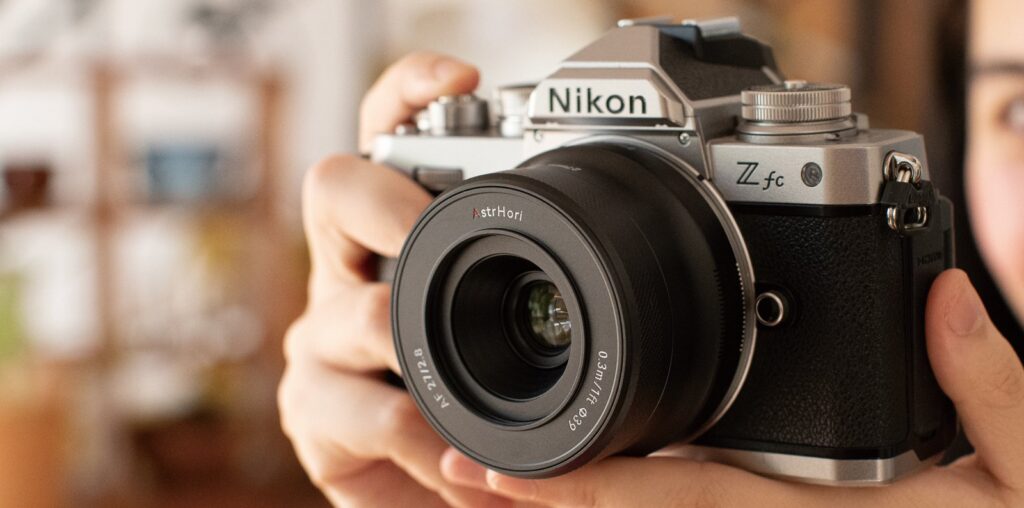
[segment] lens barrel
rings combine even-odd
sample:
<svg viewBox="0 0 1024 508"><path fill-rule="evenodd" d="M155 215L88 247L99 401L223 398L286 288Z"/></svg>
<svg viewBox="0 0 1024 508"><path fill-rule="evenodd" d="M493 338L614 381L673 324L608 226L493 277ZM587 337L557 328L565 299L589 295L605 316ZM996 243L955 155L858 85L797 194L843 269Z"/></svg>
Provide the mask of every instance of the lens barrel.
<svg viewBox="0 0 1024 508"><path fill-rule="evenodd" d="M745 374L753 344L752 279L738 230L720 199L681 164L651 149L605 144L559 148L528 161L515 170L473 178L439 197L420 218L403 250L396 273L392 307L394 336L407 387L431 425L453 446L489 468L518 476L543 477L561 474L597 458L614 453L644 454L701 431L728 407Z"/></svg>

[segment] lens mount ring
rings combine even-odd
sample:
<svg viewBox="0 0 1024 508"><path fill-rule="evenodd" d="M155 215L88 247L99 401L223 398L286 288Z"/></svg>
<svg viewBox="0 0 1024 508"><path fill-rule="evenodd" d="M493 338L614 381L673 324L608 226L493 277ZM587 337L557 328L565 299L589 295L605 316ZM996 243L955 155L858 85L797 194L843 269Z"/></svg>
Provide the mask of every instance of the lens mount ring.
<svg viewBox="0 0 1024 508"><path fill-rule="evenodd" d="M736 270L741 285L743 310L743 335L741 351L735 374L721 402L703 424L680 441L686 442L691 441L708 430L723 417L736 400L746 380L753 359L757 338L755 275L752 261L740 228L725 199L715 186L710 178L706 178L690 164L673 153L656 144L633 137L610 134L597 134L569 142L565 146L581 146L609 144L629 147L634 150L648 152L680 169L679 173L700 193L706 203L713 211L727 238L736 261Z"/></svg>

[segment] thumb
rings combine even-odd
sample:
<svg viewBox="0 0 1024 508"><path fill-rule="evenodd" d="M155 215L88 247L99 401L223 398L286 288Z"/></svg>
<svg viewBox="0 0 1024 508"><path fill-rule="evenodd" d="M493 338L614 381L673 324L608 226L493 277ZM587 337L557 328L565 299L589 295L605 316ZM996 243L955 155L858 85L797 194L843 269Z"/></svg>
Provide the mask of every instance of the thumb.
<svg viewBox="0 0 1024 508"><path fill-rule="evenodd" d="M981 462L1001 483L1014 488L1024 488L1024 369L1011 346L995 329L965 273L959 270L949 270L938 277L932 286L927 304L926 325L929 358L939 384L955 405L967 436L974 446Z"/></svg>

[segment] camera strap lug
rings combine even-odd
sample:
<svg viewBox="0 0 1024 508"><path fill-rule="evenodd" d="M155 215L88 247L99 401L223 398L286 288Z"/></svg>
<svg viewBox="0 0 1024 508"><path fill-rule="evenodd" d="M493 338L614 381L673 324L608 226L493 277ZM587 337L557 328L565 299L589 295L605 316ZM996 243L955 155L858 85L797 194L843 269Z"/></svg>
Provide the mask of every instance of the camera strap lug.
<svg viewBox="0 0 1024 508"><path fill-rule="evenodd" d="M911 234L927 227L929 220L929 212L938 199L931 181L922 180L923 169L920 161L911 155L893 151L887 154L883 166L885 184L884 182L880 203L886 207L886 220L889 228L901 235Z"/></svg>

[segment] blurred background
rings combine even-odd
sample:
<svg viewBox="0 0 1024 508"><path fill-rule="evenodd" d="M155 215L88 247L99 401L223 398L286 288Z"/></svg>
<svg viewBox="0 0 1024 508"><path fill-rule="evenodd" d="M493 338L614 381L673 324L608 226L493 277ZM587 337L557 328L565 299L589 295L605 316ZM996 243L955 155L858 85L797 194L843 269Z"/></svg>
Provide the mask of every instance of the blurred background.
<svg viewBox="0 0 1024 508"><path fill-rule="evenodd" d="M69 506L325 506L325 502L306 479L279 427L274 391L282 368L281 339L288 325L303 309L307 261L299 215L299 187L305 168L331 152L353 151L359 98L386 64L412 49L432 49L453 54L482 67L484 93L495 84L539 79L564 57L614 25L617 18L668 14L682 19L740 15L747 31L772 44L786 76L851 84L856 108L869 114L873 125L921 130L929 135L930 162L943 190L958 186L958 108L947 103L943 77L950 64L939 44L963 21L951 3L933 0L601 0L175 0L0 0L0 507Z"/></svg>

